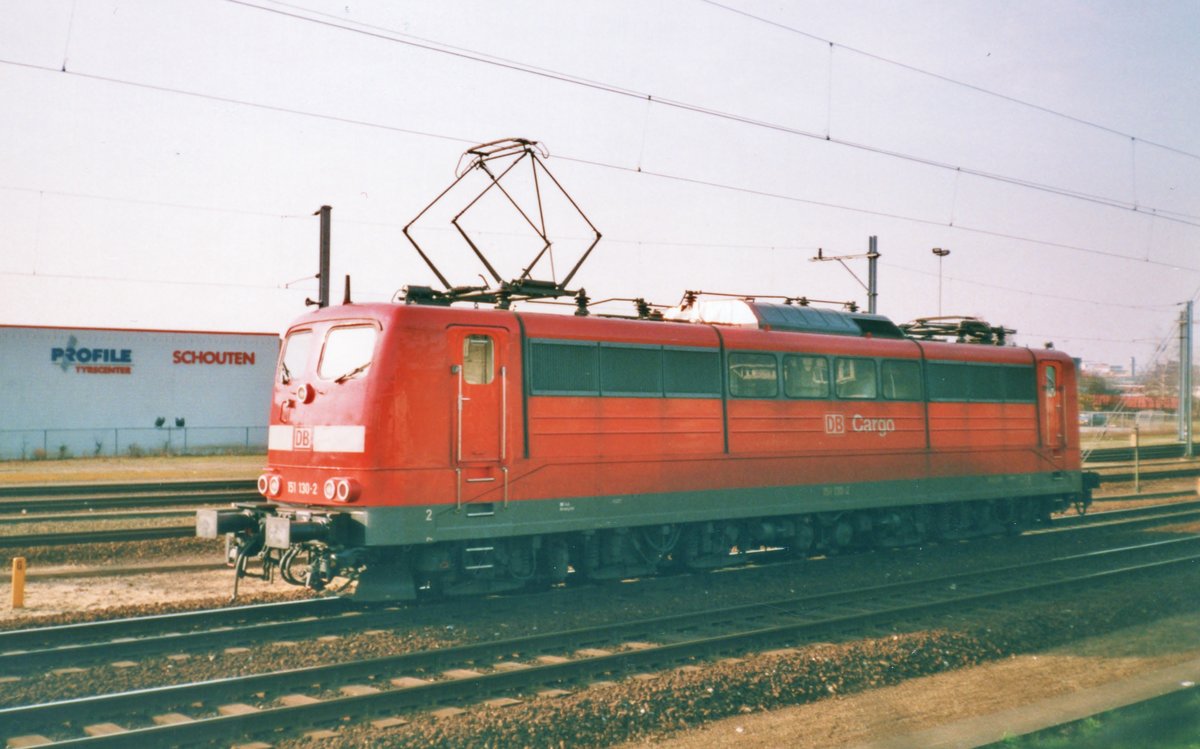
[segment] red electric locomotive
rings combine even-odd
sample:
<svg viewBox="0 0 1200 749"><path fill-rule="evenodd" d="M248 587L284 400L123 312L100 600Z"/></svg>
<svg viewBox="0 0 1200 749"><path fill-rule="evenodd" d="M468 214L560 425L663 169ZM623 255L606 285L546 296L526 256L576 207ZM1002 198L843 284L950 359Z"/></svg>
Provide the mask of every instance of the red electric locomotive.
<svg viewBox="0 0 1200 749"><path fill-rule="evenodd" d="M664 565L699 568L730 564L732 554L771 547L803 555L1026 528L1090 494L1080 463L1074 362L1060 351L918 340L882 317L792 305L730 300L684 307L670 320L568 316L416 304L349 304L313 312L288 330L279 362L270 420L268 466L258 483L266 503L199 515L199 536L228 535L240 575L247 557L258 555L288 581L321 588L337 577L356 580L363 597L413 598L422 587L454 594L564 581L570 572L590 580L647 574Z"/></svg>
<svg viewBox="0 0 1200 749"><path fill-rule="evenodd" d="M590 316L586 295L565 288L601 236L569 197L563 202L594 231L594 239L561 282L535 281L529 275L551 249L541 197L550 186L562 188L541 162L547 152L531 140L511 140L480 145L466 152L470 165L434 204L472 173L486 173L488 185L451 221L497 285L454 288L405 227L407 235L447 291L410 286L402 303L328 306L300 319L286 334L276 375L269 427L268 466L257 484L265 502L198 514L197 535L225 538L239 578L251 556L290 582L321 589L339 578L355 582L360 597L414 598L420 590L472 594L579 578L608 579L647 574L667 565L695 569L731 564L737 554L770 548L806 555L1028 528L1074 502L1087 506L1090 484L1080 467L1073 360L1057 351L929 340L937 321L905 333L885 317L742 299L699 301L692 294L665 316L640 303L636 319ZM538 235L542 248L518 278L506 283L459 222L465 211L499 194ZM515 312L511 300L574 294L579 308L574 316ZM523 209L517 188L499 184L527 162L537 209ZM962 337L1001 343L1006 332L975 322L953 328ZM495 303L495 309L454 308L453 301Z"/></svg>

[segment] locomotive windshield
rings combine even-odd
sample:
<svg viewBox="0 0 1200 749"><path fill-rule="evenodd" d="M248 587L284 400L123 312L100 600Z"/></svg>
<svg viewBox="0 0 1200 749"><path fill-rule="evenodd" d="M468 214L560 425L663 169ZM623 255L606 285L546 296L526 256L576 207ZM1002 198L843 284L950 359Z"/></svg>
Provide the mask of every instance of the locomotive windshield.
<svg viewBox="0 0 1200 749"><path fill-rule="evenodd" d="M313 334L311 330L292 331L285 340L279 368L279 379L282 384L289 384L293 376L303 372L307 364L312 345Z"/></svg>
<svg viewBox="0 0 1200 749"><path fill-rule="evenodd" d="M319 376L324 379L332 379L336 382L340 383L355 377L368 369L372 362L377 330L373 325L337 326L327 333L318 371Z"/></svg>

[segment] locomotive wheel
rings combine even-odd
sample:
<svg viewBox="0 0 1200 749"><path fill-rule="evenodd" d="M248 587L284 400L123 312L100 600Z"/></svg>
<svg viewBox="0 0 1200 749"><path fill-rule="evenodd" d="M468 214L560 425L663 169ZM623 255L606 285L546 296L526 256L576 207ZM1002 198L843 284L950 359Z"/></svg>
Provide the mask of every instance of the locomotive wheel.
<svg viewBox="0 0 1200 749"><path fill-rule="evenodd" d="M541 556L542 578L547 583L552 585L564 582L569 574L570 564L569 547L565 540L556 538L547 542L543 548Z"/></svg>
<svg viewBox="0 0 1200 749"><path fill-rule="evenodd" d="M799 557L807 557L811 552L816 540L816 533L814 528L812 519L808 517L803 517L796 520L795 534L790 545L790 549L793 555Z"/></svg>

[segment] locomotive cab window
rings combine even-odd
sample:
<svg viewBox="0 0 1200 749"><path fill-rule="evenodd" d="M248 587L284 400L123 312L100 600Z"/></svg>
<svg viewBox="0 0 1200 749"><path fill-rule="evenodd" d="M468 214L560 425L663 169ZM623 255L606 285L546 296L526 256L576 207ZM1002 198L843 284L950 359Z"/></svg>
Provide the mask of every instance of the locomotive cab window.
<svg viewBox="0 0 1200 749"><path fill-rule="evenodd" d="M332 328L327 334L318 371L321 378L341 383L358 376L370 368L372 361L377 333L377 329L372 325L355 325Z"/></svg>
<svg viewBox="0 0 1200 749"><path fill-rule="evenodd" d="M838 398L845 399L873 399L877 397L877 380L874 360L862 358L839 358L835 360L836 372L836 393Z"/></svg>
<svg viewBox="0 0 1200 749"><path fill-rule="evenodd" d="M493 339L486 335L468 335L463 340L463 377L466 384L479 385L490 384L494 378L494 348Z"/></svg>
<svg viewBox="0 0 1200 749"><path fill-rule="evenodd" d="M730 394L736 397L765 398L776 398L778 391L778 379L775 356L770 354L730 353L728 358L729 364L729 386Z"/></svg>
<svg viewBox="0 0 1200 749"><path fill-rule="evenodd" d="M289 334L284 343L279 365L278 378L280 383L286 385L290 383L292 378L304 372L308 362L313 340L312 330L299 330Z"/></svg>

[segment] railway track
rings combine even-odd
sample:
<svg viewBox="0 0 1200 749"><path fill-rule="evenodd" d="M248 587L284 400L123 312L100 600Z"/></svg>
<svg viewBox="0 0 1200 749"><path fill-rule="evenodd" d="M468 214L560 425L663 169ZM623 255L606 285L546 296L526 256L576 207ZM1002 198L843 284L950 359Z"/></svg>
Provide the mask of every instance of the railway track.
<svg viewBox="0 0 1200 749"><path fill-rule="evenodd" d="M0 535L0 549L22 549L105 543L132 543L142 541L193 537L195 533L194 524L190 523L186 525L145 528L124 528L100 530L82 530L59 533ZM1110 526L1115 523L1153 524L1169 521L1183 522L1200 516L1200 502L1194 502L1094 513L1082 516L1067 515L1055 519L1050 527L1030 532L1046 532L1060 529L1099 525ZM1157 498L1162 499L1190 496L1195 492L1162 492L1154 495L1122 495L1109 497L1102 501L1113 501ZM95 520L110 519L115 516L93 515Z"/></svg>
<svg viewBox="0 0 1200 749"><path fill-rule="evenodd" d="M1088 464L1131 462L1134 458L1134 448L1129 446L1110 448L1100 448L1084 451L1085 460ZM1184 454L1184 447L1182 443L1165 443L1167 444L1141 445L1137 450L1140 460L1156 460L1182 458Z"/></svg>
<svg viewBox="0 0 1200 749"><path fill-rule="evenodd" d="M24 513L61 513L86 510L104 510L132 507L194 506L260 500L254 480L206 480L202 481L184 481L96 484L57 484L30 486L0 486L0 516Z"/></svg>
<svg viewBox="0 0 1200 749"><path fill-rule="evenodd" d="M101 543L131 543L141 541L177 538L190 538L195 536L194 523L186 526L178 526L143 528L126 528L103 530L85 530L62 533L10 535L0 536L0 549L25 549L43 547L81 545Z"/></svg>
<svg viewBox="0 0 1200 749"><path fill-rule="evenodd" d="M1200 535L971 573L682 614L368 659L18 707L0 709L0 734L12 740L16 730L54 741L56 746L123 746L138 742L168 745L280 736L323 726L402 715L409 720L421 720L418 714L450 705L463 706L489 700L525 700L543 690L576 690L598 681L773 648L790 647L835 636L864 635L881 626L1007 602L1028 595L1147 575L1200 560Z"/></svg>

